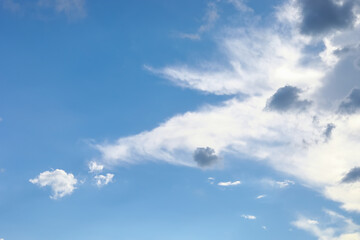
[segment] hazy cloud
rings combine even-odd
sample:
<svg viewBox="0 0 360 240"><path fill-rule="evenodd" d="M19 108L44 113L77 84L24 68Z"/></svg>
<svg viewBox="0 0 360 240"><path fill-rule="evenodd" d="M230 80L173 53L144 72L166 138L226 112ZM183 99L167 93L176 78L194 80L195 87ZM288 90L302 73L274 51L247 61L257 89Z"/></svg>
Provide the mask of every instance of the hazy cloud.
<svg viewBox="0 0 360 240"><path fill-rule="evenodd" d="M353 24L355 17L352 10L353 10L354 2L353 0L346 0L341 2L343 3L336 2L333 0L300 0L299 2L302 8L302 13L303 17L301 25L301 32L305 34L309 34L314 35L323 33L329 31L333 29L338 29L345 28Z"/></svg>
<svg viewBox="0 0 360 240"><path fill-rule="evenodd" d="M219 161L219 157L215 154L215 150L209 147L203 148L200 147L195 150L193 157L195 162L201 167L209 167L215 164Z"/></svg>
<svg viewBox="0 0 360 240"><path fill-rule="evenodd" d="M273 110L277 111L282 112L290 110L296 110L301 111L305 109L311 104L311 102L307 100L300 100L299 94L301 93L301 89L300 89L296 87L289 86L285 86L277 90L275 94L268 100L267 104L267 108Z"/></svg>
<svg viewBox="0 0 360 240"><path fill-rule="evenodd" d="M343 183L349 183L356 182L360 180L360 167L355 167L351 169L345 176L342 180Z"/></svg>
<svg viewBox="0 0 360 240"><path fill-rule="evenodd" d="M352 114L356 112L360 109L360 89L358 88L354 88L350 93L341 103L339 107L339 112L347 114Z"/></svg>
<svg viewBox="0 0 360 240"><path fill-rule="evenodd" d="M33 179L28 180L32 183L41 186L39 187L43 187L47 186L51 187L53 193L50 197L50 198L55 199L61 198L65 196L65 195L69 195L73 192L78 181L77 180L74 176L74 175L70 173L66 173L65 171L60 169L57 169L53 171L46 171L42 173L40 173L38 177Z"/></svg>
<svg viewBox="0 0 360 240"><path fill-rule="evenodd" d="M327 141L328 140L331 138L332 132L335 128L336 127L333 123L329 123L329 125L328 123L324 132L324 135Z"/></svg>

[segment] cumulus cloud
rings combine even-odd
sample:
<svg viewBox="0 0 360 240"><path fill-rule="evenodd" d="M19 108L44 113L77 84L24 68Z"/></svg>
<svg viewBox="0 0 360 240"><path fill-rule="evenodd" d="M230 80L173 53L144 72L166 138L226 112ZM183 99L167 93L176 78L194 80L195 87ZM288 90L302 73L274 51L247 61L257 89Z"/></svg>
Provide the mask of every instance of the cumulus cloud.
<svg viewBox="0 0 360 240"><path fill-rule="evenodd" d="M301 89L300 89L296 87L289 86L285 86L277 90L275 94L268 100L267 104L267 108L271 110L273 110L281 112L291 110L303 111L304 110L311 104L311 102L307 100L300 100L299 94L301 93Z"/></svg>
<svg viewBox="0 0 360 240"><path fill-rule="evenodd" d="M94 176L94 178L96 181L96 185L100 187L104 186L108 184L113 181L114 174L108 173L105 175L98 175Z"/></svg>
<svg viewBox="0 0 360 240"><path fill-rule="evenodd" d="M333 29L340 29L345 28L350 26L354 23L355 17L353 12L354 2L353 0L338 1L332 0L301 0L299 2L302 8L302 15L303 17L301 25L301 29L302 33L309 34L315 34L315 35L327 32Z"/></svg>
<svg viewBox="0 0 360 240"><path fill-rule="evenodd" d="M250 215L244 215L246 214L242 215L242 218L249 220L255 220L256 218L256 216Z"/></svg>
<svg viewBox="0 0 360 240"><path fill-rule="evenodd" d="M310 219L302 216L298 218L295 222L291 223L296 227L306 231L310 233L316 237L320 240L360 240L360 226L356 224L350 219L343 216L335 212L329 210L325 210L326 218L325 223L320 223L319 221Z"/></svg>
<svg viewBox="0 0 360 240"><path fill-rule="evenodd" d="M229 181L227 182L220 182L216 185L221 186L225 186L225 187L229 186L233 186L240 185L241 183L241 181L235 181L233 182Z"/></svg>
<svg viewBox="0 0 360 240"><path fill-rule="evenodd" d="M360 89L358 88L354 88L350 93L341 103L339 107L339 112L347 114L353 114L357 112L360 108Z"/></svg>
<svg viewBox="0 0 360 240"><path fill-rule="evenodd" d="M205 147L207 148L197 148L194 152L194 153L193 157L195 162L201 167L209 167L215 164L219 161L219 157L215 154L215 150L209 147Z"/></svg>
<svg viewBox="0 0 360 240"><path fill-rule="evenodd" d="M52 194L49 198L56 199L61 198L67 195L69 195L75 190L75 186L78 182L74 175L70 173L66 173L65 171L60 169L55 169L57 170L50 171L46 171L42 173L40 173L38 177L28 180L32 183L40 186L41 187L49 186L52 190Z"/></svg>
<svg viewBox="0 0 360 240"><path fill-rule="evenodd" d="M99 172L103 171L104 167L104 165L100 164L95 161L91 161L91 163L90 161L88 165L89 169L89 172L93 173L95 172Z"/></svg>
<svg viewBox="0 0 360 240"><path fill-rule="evenodd" d="M345 176L342 180L343 183L349 183L356 182L360 180L360 167L355 167L351 169Z"/></svg>

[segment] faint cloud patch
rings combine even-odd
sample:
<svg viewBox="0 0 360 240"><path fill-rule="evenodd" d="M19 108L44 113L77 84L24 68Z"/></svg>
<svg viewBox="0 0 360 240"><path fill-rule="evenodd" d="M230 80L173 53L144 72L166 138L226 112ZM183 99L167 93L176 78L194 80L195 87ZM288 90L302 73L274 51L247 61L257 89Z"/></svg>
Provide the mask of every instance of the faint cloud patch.
<svg viewBox="0 0 360 240"><path fill-rule="evenodd" d="M252 215L247 215L243 214L241 217L248 220L256 220L256 216Z"/></svg>
<svg viewBox="0 0 360 240"><path fill-rule="evenodd" d="M46 8L51 8L55 9L56 12L66 14L68 17L73 18L82 18L86 16L85 4L85 0L39 0L37 3L38 6Z"/></svg>

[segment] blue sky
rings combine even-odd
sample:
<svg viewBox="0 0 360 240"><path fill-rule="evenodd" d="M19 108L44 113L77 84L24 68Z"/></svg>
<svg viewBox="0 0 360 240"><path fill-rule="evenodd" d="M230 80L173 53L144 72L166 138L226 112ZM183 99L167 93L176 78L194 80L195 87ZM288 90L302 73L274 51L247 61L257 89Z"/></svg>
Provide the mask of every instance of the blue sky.
<svg viewBox="0 0 360 240"><path fill-rule="evenodd" d="M53 0L0 0L0 240L127 239L208 239L283 239L360 240L360 234L360 140L357 133L360 129L360 2L356 0L301 0L127 1Z"/></svg>

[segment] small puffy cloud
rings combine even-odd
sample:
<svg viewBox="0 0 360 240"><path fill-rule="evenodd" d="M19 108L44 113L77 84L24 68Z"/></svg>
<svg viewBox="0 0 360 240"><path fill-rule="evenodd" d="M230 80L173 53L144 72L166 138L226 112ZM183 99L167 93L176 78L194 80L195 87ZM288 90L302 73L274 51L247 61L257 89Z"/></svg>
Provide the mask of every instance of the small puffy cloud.
<svg viewBox="0 0 360 240"><path fill-rule="evenodd" d="M315 35L327 32L334 29L340 29L345 28L350 26L354 23L355 17L353 11L354 1L350 0L341 1L329 0L300 0L299 2L301 7L302 15L301 32L305 34L311 35Z"/></svg>
<svg viewBox="0 0 360 240"><path fill-rule="evenodd" d="M69 195L73 192L78 181L77 180L74 176L74 175L70 173L66 173L65 171L60 169L55 169L57 170L50 171L46 171L42 173L40 173L38 177L28 180L32 183L41 186L39 187L43 187L47 186L51 187L53 193L50 197L50 198L55 199L61 198L67 195Z"/></svg>
<svg viewBox="0 0 360 240"><path fill-rule="evenodd" d="M209 167L215 164L219 161L219 157L215 154L215 150L209 147L203 148L201 147L196 149L193 155L194 161L201 167Z"/></svg>
<svg viewBox="0 0 360 240"><path fill-rule="evenodd" d="M346 98L340 103L339 110L340 113L348 114L352 114L357 112L360 108L360 89L358 88L354 88Z"/></svg>
<svg viewBox="0 0 360 240"><path fill-rule="evenodd" d="M259 195L255 198L257 199L261 199L266 197L266 195Z"/></svg>
<svg viewBox="0 0 360 240"><path fill-rule="evenodd" d="M91 173L96 172L100 172L104 169L104 165L98 163L94 161L90 161L92 162L88 162L90 163L88 164L89 170Z"/></svg>
<svg viewBox="0 0 360 240"><path fill-rule="evenodd" d="M351 183L356 182L360 180L360 167L355 167L351 169L345 176L342 180L343 183Z"/></svg>
<svg viewBox="0 0 360 240"><path fill-rule="evenodd" d="M96 181L96 185L100 187L104 186L108 184L113 181L114 174L107 173L106 175L98 175L94 176L94 178Z"/></svg>
<svg viewBox="0 0 360 240"><path fill-rule="evenodd" d="M220 182L216 185L221 186L234 186L242 184L241 183L241 181L235 181L233 182L230 181L226 182Z"/></svg>
<svg viewBox="0 0 360 240"><path fill-rule="evenodd" d="M256 216L250 215L246 215L244 214L243 213L242 218L249 220L255 220L256 218Z"/></svg>
<svg viewBox="0 0 360 240"><path fill-rule="evenodd" d="M267 109L283 112L290 110L296 110L301 111L306 109L311 103L310 101L306 100L300 100L299 94L301 93L301 89L291 86L284 86L286 87L279 88L273 96L268 100L267 105Z"/></svg>

